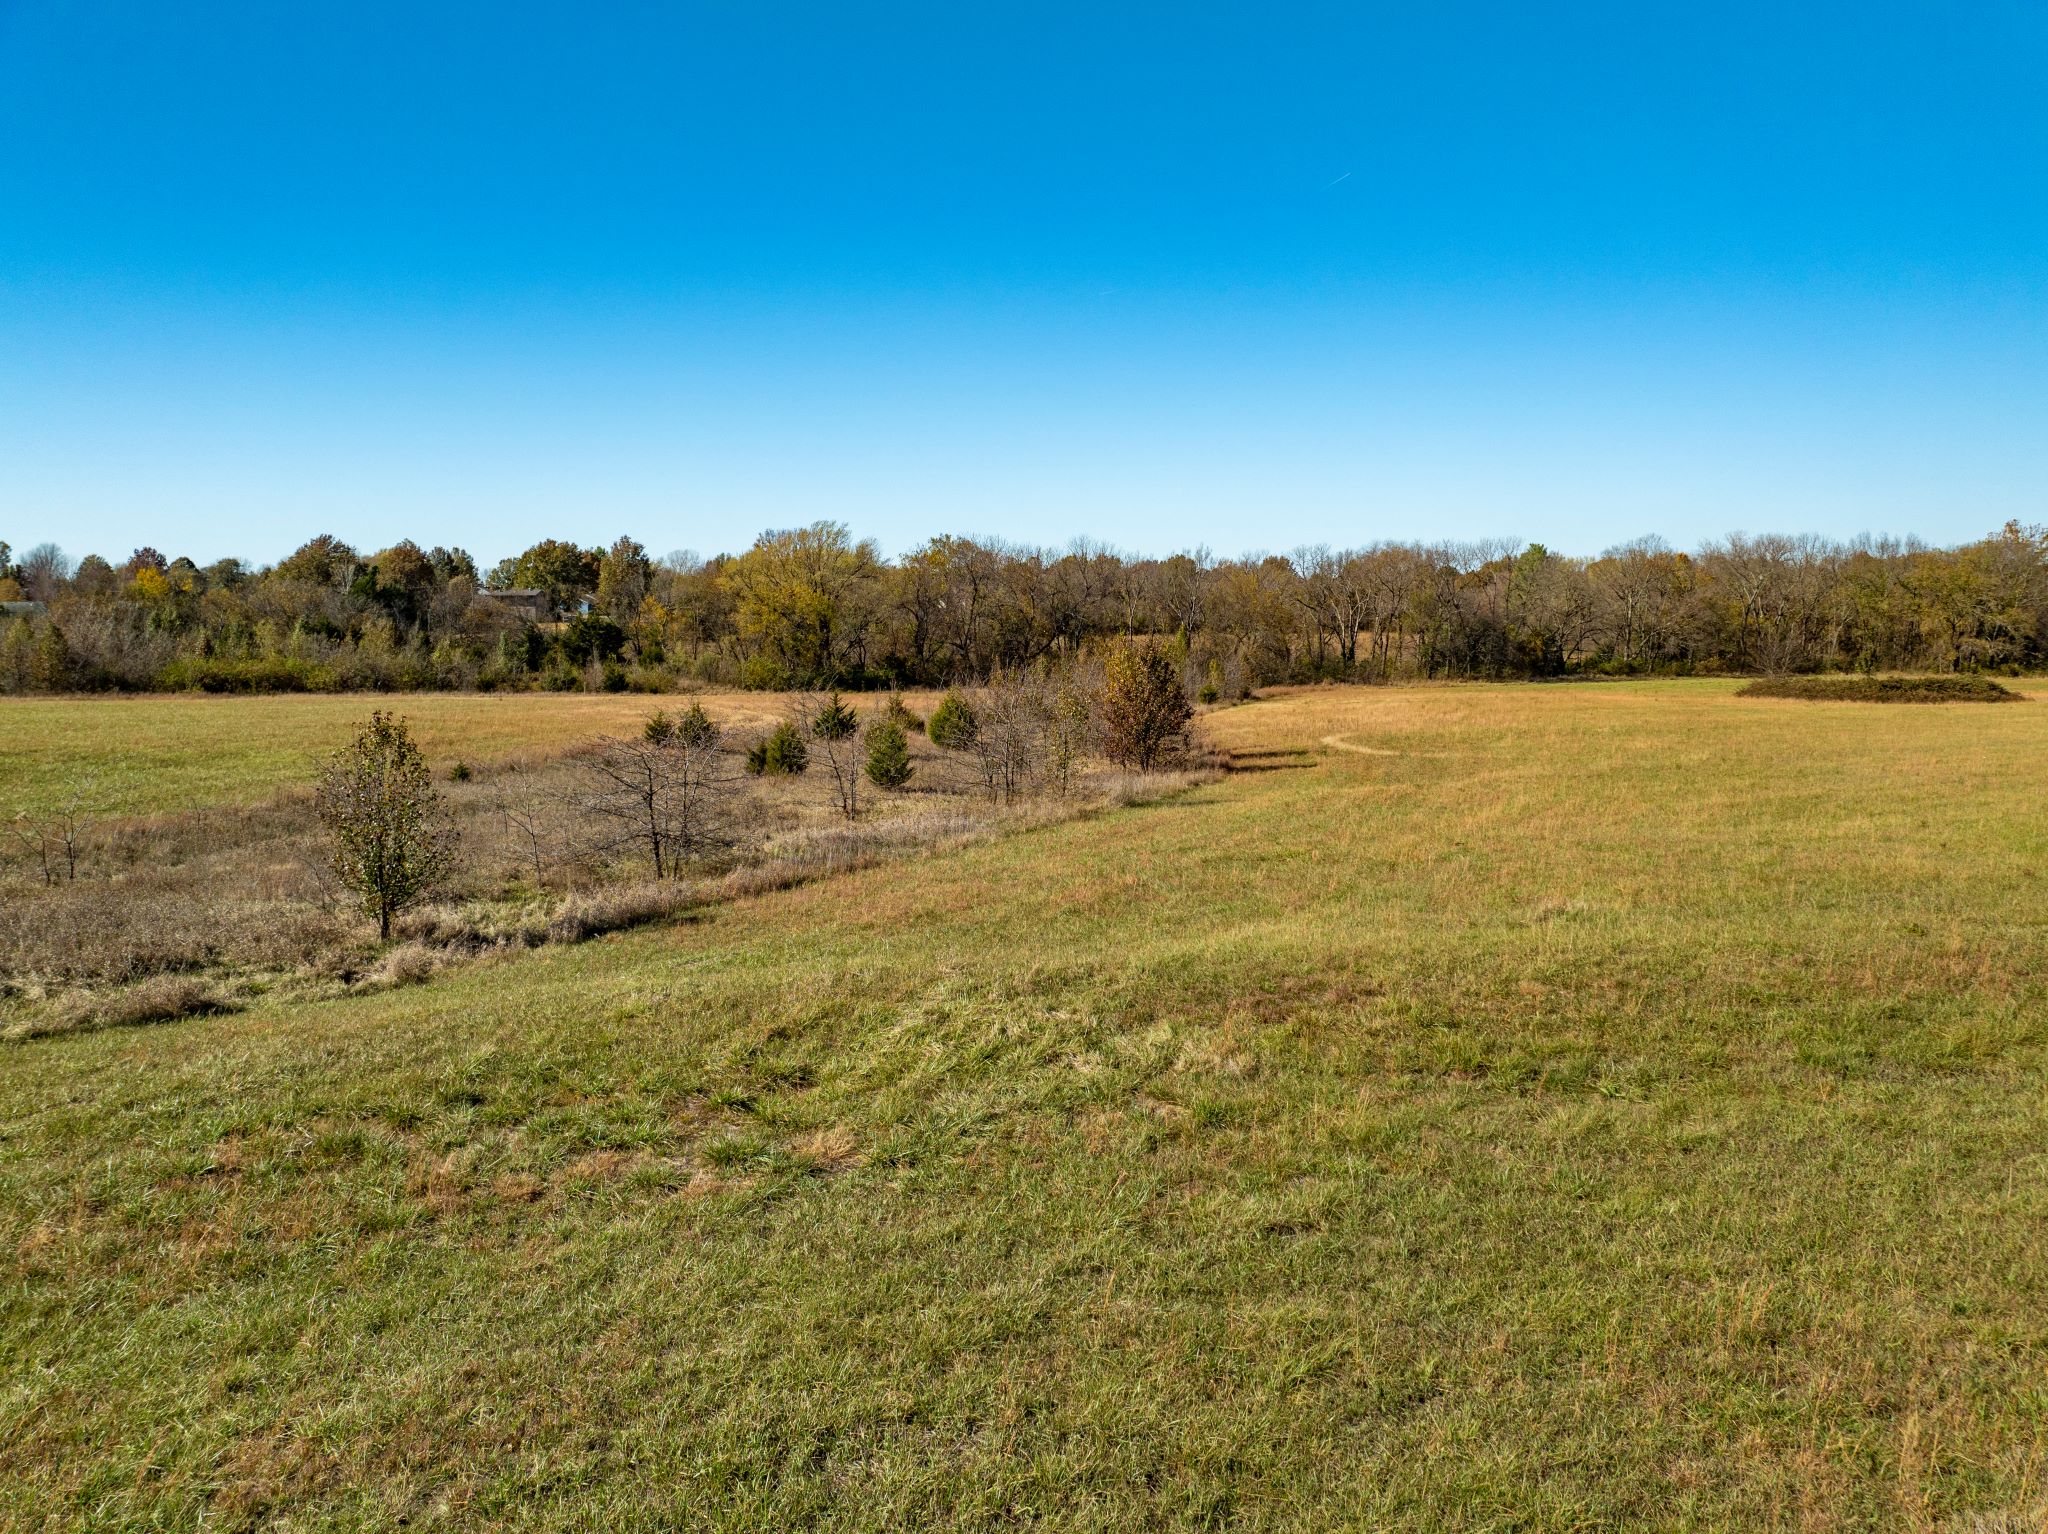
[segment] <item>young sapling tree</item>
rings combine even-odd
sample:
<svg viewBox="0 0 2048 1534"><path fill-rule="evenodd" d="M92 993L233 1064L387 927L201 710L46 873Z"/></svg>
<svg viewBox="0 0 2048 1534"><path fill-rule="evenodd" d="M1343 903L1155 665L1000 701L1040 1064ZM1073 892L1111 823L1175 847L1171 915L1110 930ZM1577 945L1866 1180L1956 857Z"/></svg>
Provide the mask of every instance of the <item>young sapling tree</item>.
<svg viewBox="0 0 2048 1534"><path fill-rule="evenodd" d="M349 744L333 756L321 774L316 791L316 811L329 836L334 872L378 922L380 939L389 940L393 918L441 881L452 866L457 837L425 760L403 719L377 710Z"/></svg>

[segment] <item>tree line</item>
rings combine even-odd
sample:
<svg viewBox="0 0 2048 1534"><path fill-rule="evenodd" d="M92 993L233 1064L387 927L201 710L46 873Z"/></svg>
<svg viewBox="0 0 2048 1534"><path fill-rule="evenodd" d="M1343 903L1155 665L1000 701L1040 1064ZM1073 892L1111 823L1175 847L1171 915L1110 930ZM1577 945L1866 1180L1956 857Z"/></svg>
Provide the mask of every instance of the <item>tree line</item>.
<svg viewBox="0 0 2048 1534"><path fill-rule="evenodd" d="M1166 642L1194 686L1220 697L1286 681L1877 670L2016 671L2048 665L2048 528L2011 524L1981 541L1943 549L1910 542L1734 535L1686 553L1646 538L1582 559L1534 545L1390 542L1218 560L1204 548L1151 559L1084 542L1053 550L942 536L891 562L836 522L764 533L741 554L653 556L631 537L599 549L550 538L483 571L465 551L404 542L369 554L324 534L268 568L230 559L203 566L144 547L119 563L42 544L18 556L0 542L0 691L579 689L666 691L689 683L774 689L950 686L1110 649L1123 636Z"/></svg>

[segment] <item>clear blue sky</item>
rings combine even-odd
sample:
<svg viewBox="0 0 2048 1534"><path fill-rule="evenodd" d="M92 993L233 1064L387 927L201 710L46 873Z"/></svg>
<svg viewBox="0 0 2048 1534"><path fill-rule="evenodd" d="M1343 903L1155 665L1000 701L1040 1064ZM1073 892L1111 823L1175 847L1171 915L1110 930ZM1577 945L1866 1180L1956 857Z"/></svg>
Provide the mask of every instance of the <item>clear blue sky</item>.
<svg viewBox="0 0 2048 1534"><path fill-rule="evenodd" d="M1056 544L1080 534L1159 553L1204 541L1222 552L1395 537L1518 534L1582 553L1648 531L1685 544L1732 529L1913 534L1953 542L2048 509L2048 8L2004 0L1962 5L942 5L326 4L0 0L0 538L119 555L147 540L171 553L272 559L321 529L372 547L405 535L494 557L548 534L597 541L630 530L655 550L740 548L764 527L839 517L895 552L941 530Z"/></svg>

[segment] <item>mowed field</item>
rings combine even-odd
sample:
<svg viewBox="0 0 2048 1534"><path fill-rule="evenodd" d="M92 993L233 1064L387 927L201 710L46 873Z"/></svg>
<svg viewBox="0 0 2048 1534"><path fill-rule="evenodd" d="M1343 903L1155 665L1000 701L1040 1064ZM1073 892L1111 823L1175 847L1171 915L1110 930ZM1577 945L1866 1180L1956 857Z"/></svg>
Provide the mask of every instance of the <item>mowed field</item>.
<svg viewBox="0 0 2048 1534"><path fill-rule="evenodd" d="M555 751L605 733L633 733L655 709L678 710L697 700L719 721L742 727L764 726L779 717L780 698L762 693L703 694L697 699L629 694L430 694L282 695L243 698L189 695L118 698L0 698L0 813L41 812L60 805L80 788L87 815L155 814L228 803L248 803L310 782L323 757L347 741L353 728L378 708L406 717L431 764L441 768ZM876 698L852 698L856 707L872 707ZM912 694L913 701L928 706L927 695Z"/></svg>
<svg viewBox="0 0 2048 1534"><path fill-rule="evenodd" d="M2037 1530L2048 1511L2048 705L1893 707L1739 699L1722 683L1306 691L1208 715L1202 731L1245 769L1178 797L710 910L697 921L473 966L414 989L0 1048L0 1523L23 1528L1897 1529ZM494 709L507 747L559 700L447 700ZM272 703L206 702L226 732ZM300 748L251 726L251 761Z"/></svg>

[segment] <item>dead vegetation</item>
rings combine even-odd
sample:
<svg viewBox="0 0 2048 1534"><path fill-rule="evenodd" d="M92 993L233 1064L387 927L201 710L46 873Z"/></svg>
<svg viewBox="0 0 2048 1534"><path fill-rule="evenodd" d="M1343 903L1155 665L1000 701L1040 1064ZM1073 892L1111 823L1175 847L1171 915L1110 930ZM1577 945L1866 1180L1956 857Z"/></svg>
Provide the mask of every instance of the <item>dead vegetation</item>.
<svg viewBox="0 0 2048 1534"><path fill-rule="evenodd" d="M1197 779L1203 765L1182 754L1173 771L1128 774L1076 755L1074 705L1041 706L1059 692L1019 681L974 696L1006 736L1007 769L995 782L974 750L946 751L907 731L911 780L890 790L851 790L864 751L861 735L843 726L816 741L848 758L833 772L825 750L813 750L809 772L749 776L743 762L770 726L759 719L719 729L701 718L657 716L646 733L599 738L551 754L465 765L434 786L456 853L434 892L392 916L386 944L360 898L337 879L310 793L296 789L254 806L125 819L92 817L88 800L65 804L61 863L20 837L0 871L0 1029L13 1036L154 1021L219 1008L276 988L315 994L415 985L446 966L489 953L580 941L738 899L1174 791ZM864 699L861 713L888 718L901 702ZM797 703L788 717L817 715L820 699Z"/></svg>
<svg viewBox="0 0 2048 1534"><path fill-rule="evenodd" d="M67 995L59 1005L0 1029L0 1038L21 1039L169 1022L188 1017L233 1010L233 1004L219 997L200 980L184 975L157 975L131 987L107 993L82 992Z"/></svg>

